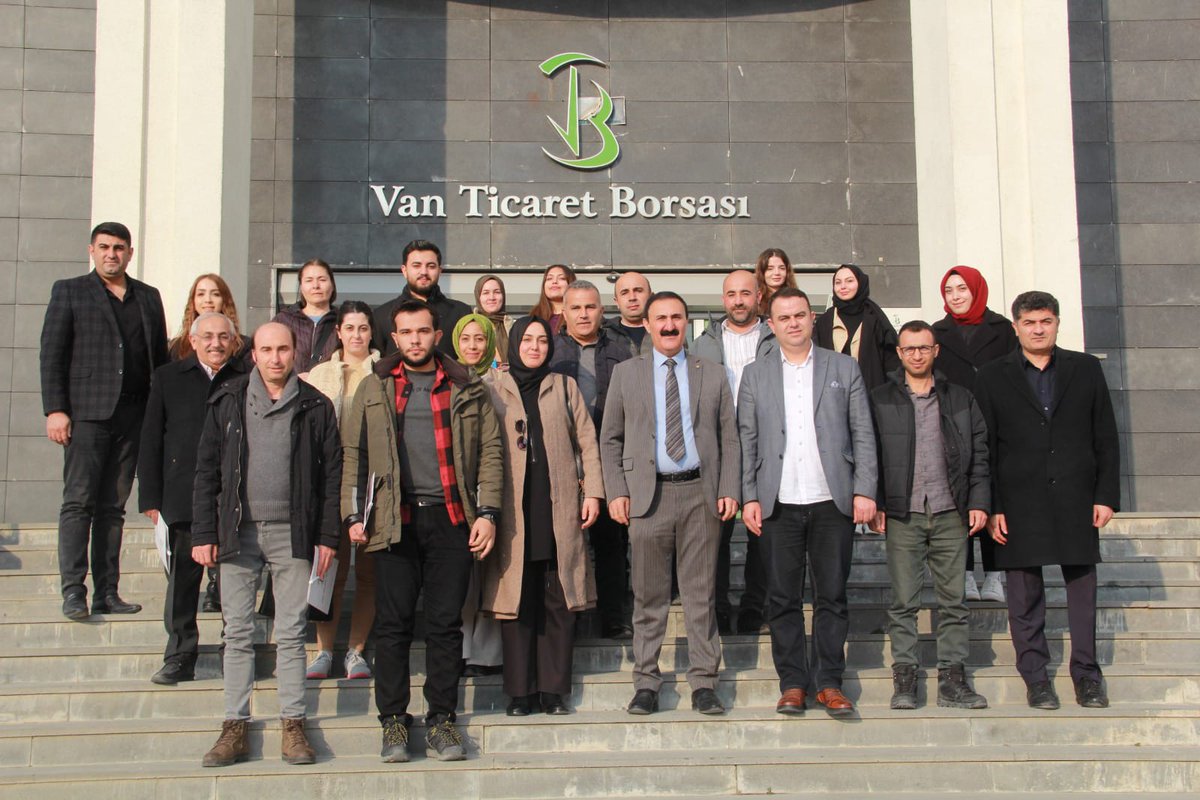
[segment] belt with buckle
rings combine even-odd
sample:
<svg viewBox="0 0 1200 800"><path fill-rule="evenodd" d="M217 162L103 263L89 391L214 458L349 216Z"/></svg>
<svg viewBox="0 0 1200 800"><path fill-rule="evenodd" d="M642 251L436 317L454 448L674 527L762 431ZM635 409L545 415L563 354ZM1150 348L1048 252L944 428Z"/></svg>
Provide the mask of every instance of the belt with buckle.
<svg viewBox="0 0 1200 800"><path fill-rule="evenodd" d="M690 470L672 473L657 473L656 478L658 482L673 483L686 482L700 478L700 468L697 467Z"/></svg>
<svg viewBox="0 0 1200 800"><path fill-rule="evenodd" d="M444 506L445 504L444 500L425 498L417 498L417 499L409 501L409 505L420 508L424 508L440 506Z"/></svg>

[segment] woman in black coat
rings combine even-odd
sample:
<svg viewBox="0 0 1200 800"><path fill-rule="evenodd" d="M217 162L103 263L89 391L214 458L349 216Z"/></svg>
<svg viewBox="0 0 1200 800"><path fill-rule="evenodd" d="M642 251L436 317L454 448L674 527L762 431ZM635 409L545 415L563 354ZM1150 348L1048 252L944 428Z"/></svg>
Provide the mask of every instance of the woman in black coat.
<svg viewBox="0 0 1200 800"><path fill-rule="evenodd" d="M941 289L947 316L932 325L940 349L934 367L950 382L974 391L976 371L984 365L1015 351L1017 340L1011 321L988 308L988 285L980 272L972 267L960 265L950 269L942 279ZM1005 602L1005 595L1000 573L995 566L994 545L989 536L979 536L985 580L981 590L974 578L975 546L969 543L966 566L966 599Z"/></svg>
<svg viewBox="0 0 1200 800"><path fill-rule="evenodd" d="M833 279L833 307L824 312L816 321L814 338L818 346L853 356L859 365L868 392L887 381L887 375L901 367L896 348L898 344L897 333L881 308L869 298L869 278L857 265L843 264L835 273Z"/></svg>

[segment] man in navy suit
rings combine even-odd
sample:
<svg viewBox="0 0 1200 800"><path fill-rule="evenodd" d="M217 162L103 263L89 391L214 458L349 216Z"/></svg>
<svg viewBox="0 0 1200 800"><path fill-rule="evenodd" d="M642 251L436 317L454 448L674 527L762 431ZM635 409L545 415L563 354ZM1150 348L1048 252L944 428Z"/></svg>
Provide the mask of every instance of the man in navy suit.
<svg viewBox="0 0 1200 800"><path fill-rule="evenodd" d="M743 519L750 533L761 535L767 553L769 622L774 662L780 678L779 714L803 714L810 681L817 691L816 699L832 717L852 716L855 706L841 691L848 628L847 581L850 573L854 524L872 521L876 512L877 454L868 396L857 362L851 357L813 346L812 335L814 319L807 295L795 288L782 288L771 298L768 322L780 345L745 368L738 397L738 421L742 453ZM806 566L811 566L814 585L813 639L816 658L815 675L810 675L803 611Z"/></svg>
<svg viewBox="0 0 1200 800"><path fill-rule="evenodd" d="M141 426L153 370L168 361L165 317L159 291L125 273L133 255L130 230L121 223L105 222L94 227L88 251L96 269L83 276L57 281L53 286L41 336L41 389L49 439L65 447L63 500L59 520L59 559L65 617L81 621L89 615L84 581L89 567L89 537L93 583L93 613L138 613L142 606L125 602L118 596L119 564L125 508L136 468Z"/></svg>

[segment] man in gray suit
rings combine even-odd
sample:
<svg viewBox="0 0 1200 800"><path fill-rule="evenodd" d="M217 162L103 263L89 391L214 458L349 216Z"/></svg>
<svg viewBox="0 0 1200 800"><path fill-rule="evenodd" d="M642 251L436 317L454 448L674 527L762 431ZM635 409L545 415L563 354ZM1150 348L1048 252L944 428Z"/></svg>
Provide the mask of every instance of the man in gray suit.
<svg viewBox="0 0 1200 800"><path fill-rule="evenodd" d="M872 521L876 509L877 457L867 392L857 363L851 357L815 347L812 342L814 317L807 296L796 288L782 288L770 301L768 322L780 346L745 368L739 393L738 416L742 453L743 520L751 532L762 537L768 557L768 610L774 663L780 678L779 714L803 714L810 682L817 688L816 699L832 717L852 716L855 706L841 691L848 623L846 585L850 570L854 524ZM813 638L816 654L815 675L810 675L803 612L805 565L811 564L814 586Z"/></svg>
<svg viewBox="0 0 1200 800"><path fill-rule="evenodd" d="M676 293L659 292L647 300L647 328L654 349L617 365L612 372L600 438L601 456L610 517L629 528L632 557L634 679L636 692L627 710L633 715L657 712L662 678L658 663L670 609L671 565L676 565L688 637L689 666L687 678L692 691L692 707L704 714L722 714L725 710L716 693L721 654L715 611L715 573L721 521L733 518L738 506L740 457L733 401L724 368L708 360L686 356L683 351L688 313L686 303Z"/></svg>

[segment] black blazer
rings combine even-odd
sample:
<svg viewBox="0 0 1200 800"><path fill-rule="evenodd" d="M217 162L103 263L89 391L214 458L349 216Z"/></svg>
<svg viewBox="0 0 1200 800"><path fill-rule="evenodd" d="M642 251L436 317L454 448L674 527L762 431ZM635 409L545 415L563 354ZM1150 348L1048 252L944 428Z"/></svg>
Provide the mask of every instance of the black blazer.
<svg viewBox="0 0 1200 800"><path fill-rule="evenodd" d="M206 414L208 397L227 380L246 374L244 360L235 356L210 380L194 353L183 360L166 364L155 371L143 422L138 465L139 493L139 512L158 509L169 524L190 523L192 518L192 492L196 462L196 453Z"/></svg>
<svg viewBox="0 0 1200 800"><path fill-rule="evenodd" d="M886 382L888 375L901 367L896 349L898 342L897 332L890 321L872 302L864 305L858 362L866 390L870 391ZM817 318L813 336L815 343L822 348L833 350L833 318L834 308L830 307Z"/></svg>
<svg viewBox="0 0 1200 800"><path fill-rule="evenodd" d="M969 341L962 334L963 327L949 315L931 325L940 350L934 368L939 371L952 383L973 390L978 369L984 365L1013 352L1018 347L1017 338L1011 322L1002 315L987 309L981 323L973 333Z"/></svg>
<svg viewBox="0 0 1200 800"><path fill-rule="evenodd" d="M94 271L82 276L56 281L53 286L41 336L40 366L43 409L45 415L60 411L66 413L74 420L102 421L111 418L119 399L122 382L123 355L118 323L100 277ZM166 325L162 302L158 290L127 275L141 312L143 328L150 357L149 372L168 362Z"/></svg>
<svg viewBox="0 0 1200 800"><path fill-rule="evenodd" d="M1100 562L1098 530L1092 525L1093 504L1107 505L1117 511L1120 501L1118 432L1108 388L1098 359L1088 354L1060 349L1056 351L1055 395L1049 418L1044 413L1027 381L1019 350L979 369L974 393L988 427L992 485L992 512L1006 514L1008 544L995 547L995 564L1000 570L1053 565L1085 565Z"/></svg>

